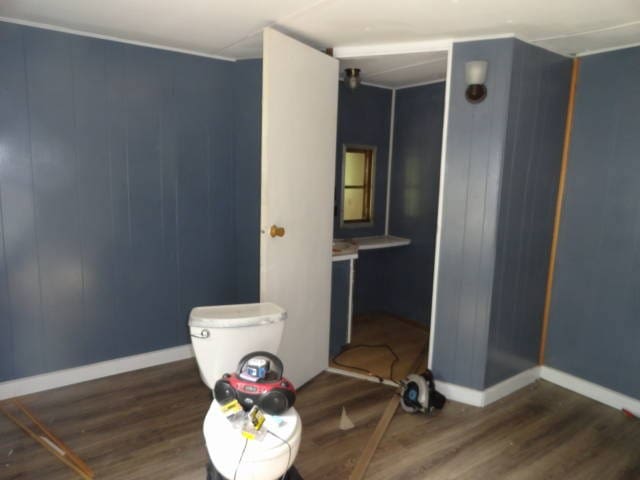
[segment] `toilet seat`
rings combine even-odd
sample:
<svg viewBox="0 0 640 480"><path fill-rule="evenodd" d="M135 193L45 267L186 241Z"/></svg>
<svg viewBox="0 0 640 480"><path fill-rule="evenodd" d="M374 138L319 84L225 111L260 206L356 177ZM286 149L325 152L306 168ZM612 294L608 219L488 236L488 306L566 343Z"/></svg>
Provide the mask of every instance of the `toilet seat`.
<svg viewBox="0 0 640 480"><path fill-rule="evenodd" d="M241 430L233 427L220 410L220 406L214 399L204 420L203 430L208 453L216 469L226 478L240 480L274 480L281 477L292 465L297 455L301 439L302 430L300 417L293 407L283 414L278 416L265 415L265 426L278 437L268 433L262 440L247 440L241 435Z"/></svg>

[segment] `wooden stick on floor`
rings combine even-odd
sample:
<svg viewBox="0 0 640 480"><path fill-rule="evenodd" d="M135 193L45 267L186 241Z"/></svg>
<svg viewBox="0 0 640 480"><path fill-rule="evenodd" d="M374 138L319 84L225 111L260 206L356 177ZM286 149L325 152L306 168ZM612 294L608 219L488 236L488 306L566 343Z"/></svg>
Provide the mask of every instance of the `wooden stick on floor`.
<svg viewBox="0 0 640 480"><path fill-rule="evenodd" d="M61 447L51 438L48 437L46 429L42 429L46 436L40 436L14 415L6 408L8 402L4 403L0 402L0 411L26 434L57 458L57 459L76 472L79 476L85 480L92 480L93 476L93 472L89 473L80 466L75 463L75 461L67 457L69 450ZM19 409L24 412L23 406Z"/></svg>
<svg viewBox="0 0 640 480"><path fill-rule="evenodd" d="M399 405L399 394L402 388L398 388L388 402L380 418L373 433L369 439L356 464L348 480L362 480L375 453L394 416ZM413 363L411 368L410 373L414 373L424 368L426 351L423 349Z"/></svg>
<svg viewBox="0 0 640 480"><path fill-rule="evenodd" d="M52 442L62 450L64 450L67 457L71 459L74 463L88 475L93 478L94 473L90 467L79 457L75 453L71 448L66 445L63 441L47 428L41 420L37 417L18 399L13 399L13 403L52 441Z"/></svg>

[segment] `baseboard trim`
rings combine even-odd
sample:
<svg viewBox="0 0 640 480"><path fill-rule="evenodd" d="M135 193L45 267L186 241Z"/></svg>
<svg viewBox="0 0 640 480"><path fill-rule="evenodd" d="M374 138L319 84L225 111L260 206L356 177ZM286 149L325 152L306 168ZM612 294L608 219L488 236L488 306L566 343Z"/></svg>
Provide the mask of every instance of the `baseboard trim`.
<svg viewBox="0 0 640 480"><path fill-rule="evenodd" d="M78 367L12 380L0 383L0 400L52 389L108 376L190 358L194 355L191 343L179 346L115 359Z"/></svg>
<svg viewBox="0 0 640 480"><path fill-rule="evenodd" d="M586 380L547 366L542 366L540 370L540 377L545 380L599 402L619 410L624 408L636 415L640 415L640 400L602 386Z"/></svg>
<svg viewBox="0 0 640 480"><path fill-rule="evenodd" d="M540 378L540 367L536 366L507 379L484 390L484 405L488 405L525 387L533 383Z"/></svg>
<svg viewBox="0 0 640 480"><path fill-rule="evenodd" d="M448 400L454 401L473 406L480 407L484 406L484 392L479 390L473 389L455 384L441 381L436 381L436 390L443 394Z"/></svg>
<svg viewBox="0 0 640 480"><path fill-rule="evenodd" d="M436 381L436 389L451 400L470 405L480 407L484 407L507 396L524 387L536 381L540 376L540 367L533 367L484 390L479 390L445 382L440 381Z"/></svg>
<svg viewBox="0 0 640 480"><path fill-rule="evenodd" d="M625 408L636 415L640 414L640 400L561 371L547 366L531 368L482 391L442 381L436 381L436 388L450 400L478 407L484 407L534 382L540 378L614 408L619 409ZM92 364L4 382L0 382L0 400L61 387L122 373L194 357L193 349L189 344L179 346ZM354 372L328 367L325 371L375 383L380 383L376 378ZM385 379L382 384L389 386L398 386L393 382Z"/></svg>

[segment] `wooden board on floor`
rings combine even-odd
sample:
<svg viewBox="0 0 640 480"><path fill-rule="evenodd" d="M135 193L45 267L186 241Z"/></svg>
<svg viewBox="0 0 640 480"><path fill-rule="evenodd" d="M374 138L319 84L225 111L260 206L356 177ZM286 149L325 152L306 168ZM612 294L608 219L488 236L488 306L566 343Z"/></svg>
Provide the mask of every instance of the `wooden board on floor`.
<svg viewBox="0 0 640 480"><path fill-rule="evenodd" d="M406 377L411 371L412 364L418 353L422 351L428 343L427 330L425 326L384 313L361 316L354 318L352 330L352 340L351 345L368 344L388 344L398 356L399 360L394 367L392 379L390 373L390 365L394 358L392 354L385 348L372 349L368 348L362 348L346 351L337 358L340 364L358 366L370 370L373 374L386 379L400 380ZM329 364L335 368L351 371L362 374L361 370L342 366L333 361ZM426 358L423 367L426 368Z"/></svg>
<svg viewBox="0 0 640 480"><path fill-rule="evenodd" d="M398 388L391 396L371 436L367 442L349 478L351 480L363 480L371 461L397 410L399 405L402 388ZM410 373L418 373L421 369L425 361L426 351L425 347L415 358L410 368Z"/></svg>

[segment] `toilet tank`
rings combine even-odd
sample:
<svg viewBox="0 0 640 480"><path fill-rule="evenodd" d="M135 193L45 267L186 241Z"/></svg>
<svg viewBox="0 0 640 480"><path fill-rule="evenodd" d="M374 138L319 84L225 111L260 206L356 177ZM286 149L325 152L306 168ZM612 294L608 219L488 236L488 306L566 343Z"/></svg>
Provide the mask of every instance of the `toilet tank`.
<svg viewBox="0 0 640 480"><path fill-rule="evenodd" d="M254 303L248 304L196 307L190 312L189 327L193 348L203 381L211 390L224 373L235 372L239 361L247 354L255 351L266 351L277 355L286 319L286 312L283 308L271 303Z"/></svg>

